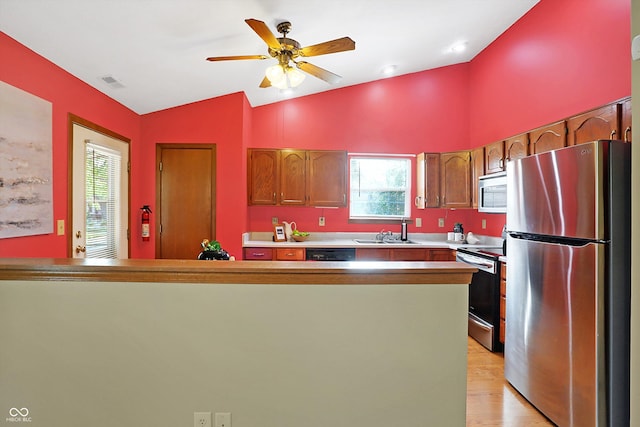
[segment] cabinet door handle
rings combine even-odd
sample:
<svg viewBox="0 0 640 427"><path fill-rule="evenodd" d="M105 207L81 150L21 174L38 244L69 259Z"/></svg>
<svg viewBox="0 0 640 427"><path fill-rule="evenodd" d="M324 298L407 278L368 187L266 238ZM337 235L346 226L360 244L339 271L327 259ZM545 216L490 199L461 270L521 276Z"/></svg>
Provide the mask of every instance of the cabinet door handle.
<svg viewBox="0 0 640 427"><path fill-rule="evenodd" d="M626 142L630 142L628 136L631 131L631 127L629 125L625 130L624 137L624 141Z"/></svg>
<svg viewBox="0 0 640 427"><path fill-rule="evenodd" d="M499 162L499 167L502 169L504 169L504 159L500 159Z"/></svg>
<svg viewBox="0 0 640 427"><path fill-rule="evenodd" d="M614 137L616 134L616 130L614 130L611 132L610 139L614 139Z"/></svg>
<svg viewBox="0 0 640 427"><path fill-rule="evenodd" d="M276 200L276 192L273 192L273 201L275 204Z"/></svg>

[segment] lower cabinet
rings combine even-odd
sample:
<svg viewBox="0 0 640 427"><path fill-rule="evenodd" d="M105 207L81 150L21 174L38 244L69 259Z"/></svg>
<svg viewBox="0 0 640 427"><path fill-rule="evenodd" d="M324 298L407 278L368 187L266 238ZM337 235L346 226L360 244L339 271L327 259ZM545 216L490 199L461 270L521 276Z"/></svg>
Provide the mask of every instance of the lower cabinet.
<svg viewBox="0 0 640 427"><path fill-rule="evenodd" d="M273 260L273 249L271 248L248 247L244 249L244 255L243 260Z"/></svg>
<svg viewBox="0 0 640 427"><path fill-rule="evenodd" d="M501 265L501 270L500 277L501 275L500 286L500 323L499 340L503 345L505 341L506 319L506 281L507 267L506 263L502 262Z"/></svg>
<svg viewBox="0 0 640 427"><path fill-rule="evenodd" d="M356 260L370 261L374 261L378 260L383 261L455 261L455 256L451 250L447 248L356 248Z"/></svg>
<svg viewBox="0 0 640 427"><path fill-rule="evenodd" d="M304 261L306 258L305 248L298 247L296 248L274 248L246 247L244 250L244 260L292 261Z"/></svg>

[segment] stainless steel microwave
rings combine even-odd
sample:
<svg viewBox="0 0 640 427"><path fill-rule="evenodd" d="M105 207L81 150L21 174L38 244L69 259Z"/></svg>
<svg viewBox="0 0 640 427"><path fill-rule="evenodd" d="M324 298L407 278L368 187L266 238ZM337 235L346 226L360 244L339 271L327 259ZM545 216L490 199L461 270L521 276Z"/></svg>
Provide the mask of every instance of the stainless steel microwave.
<svg viewBox="0 0 640 427"><path fill-rule="evenodd" d="M478 212L499 213L506 213L507 185L507 181L506 172L500 172L482 176L478 178Z"/></svg>

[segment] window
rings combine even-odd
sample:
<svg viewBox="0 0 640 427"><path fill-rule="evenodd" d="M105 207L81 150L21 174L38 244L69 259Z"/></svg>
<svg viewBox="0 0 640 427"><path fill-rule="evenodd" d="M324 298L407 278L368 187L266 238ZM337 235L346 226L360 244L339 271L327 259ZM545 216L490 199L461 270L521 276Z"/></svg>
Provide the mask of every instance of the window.
<svg viewBox="0 0 640 427"><path fill-rule="evenodd" d="M350 160L350 198L349 203L350 219L392 220L410 217L411 187L411 160L407 157L367 156L351 155Z"/></svg>

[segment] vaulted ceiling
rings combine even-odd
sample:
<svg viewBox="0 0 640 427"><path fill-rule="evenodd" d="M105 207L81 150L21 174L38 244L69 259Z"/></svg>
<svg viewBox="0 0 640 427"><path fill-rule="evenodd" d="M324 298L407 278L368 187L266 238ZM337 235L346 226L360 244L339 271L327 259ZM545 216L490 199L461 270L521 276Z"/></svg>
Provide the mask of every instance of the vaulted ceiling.
<svg viewBox="0 0 640 427"><path fill-rule="evenodd" d="M142 114L235 92L244 91L252 106L260 105L385 78L383 67L395 65L394 76L470 61L539 1L537 0L322 0L39 0L0 0L0 28L8 35L90 85L138 113ZM206 57L232 55L267 55L267 44L244 22L248 17L263 21L277 38L276 25L283 21L291 21L292 27L288 36L307 46L347 36L355 41L355 50L305 58L308 62L343 77L333 85L309 75L304 82L290 93L274 88L259 88L267 67L277 63L277 59L207 62ZM459 43L466 45L465 51L457 52L452 48Z"/></svg>

